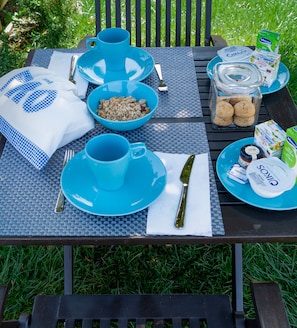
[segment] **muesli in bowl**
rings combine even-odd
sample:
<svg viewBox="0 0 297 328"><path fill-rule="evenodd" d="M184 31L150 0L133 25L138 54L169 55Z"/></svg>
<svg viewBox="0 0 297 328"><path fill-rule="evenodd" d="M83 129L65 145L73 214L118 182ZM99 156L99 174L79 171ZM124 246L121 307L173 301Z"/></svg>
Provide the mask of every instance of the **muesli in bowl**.
<svg viewBox="0 0 297 328"><path fill-rule="evenodd" d="M158 106L158 96L154 89L144 83L136 81L112 81L104 84L98 87L91 92L87 100L88 109L94 118L106 128L116 131L126 131L136 129L147 123L154 114Z"/></svg>

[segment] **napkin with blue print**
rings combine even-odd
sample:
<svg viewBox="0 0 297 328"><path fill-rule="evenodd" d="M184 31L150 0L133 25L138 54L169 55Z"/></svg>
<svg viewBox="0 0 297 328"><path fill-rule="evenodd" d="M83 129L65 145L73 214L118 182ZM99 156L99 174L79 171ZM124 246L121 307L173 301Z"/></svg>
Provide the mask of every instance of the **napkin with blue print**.
<svg viewBox="0 0 297 328"><path fill-rule="evenodd" d="M27 67L16 69L12 71L0 78L0 131L6 138L32 165L38 169L42 169L47 163L50 158L57 149L82 136L94 127L94 121L88 111L86 104L76 94L76 88L74 84L47 69L39 67Z"/></svg>

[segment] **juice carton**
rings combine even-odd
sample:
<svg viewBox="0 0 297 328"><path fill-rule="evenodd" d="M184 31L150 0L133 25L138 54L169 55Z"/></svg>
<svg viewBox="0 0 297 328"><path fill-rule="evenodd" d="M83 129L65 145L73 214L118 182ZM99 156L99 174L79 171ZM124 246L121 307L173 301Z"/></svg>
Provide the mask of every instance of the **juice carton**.
<svg viewBox="0 0 297 328"><path fill-rule="evenodd" d="M281 34L267 30L261 30L258 34L256 42L256 48L249 60L256 65L260 71L262 75L263 81L263 86L270 88L273 83L277 78L277 77L281 56L278 52L279 51L280 35Z"/></svg>
<svg viewBox="0 0 297 328"><path fill-rule="evenodd" d="M286 131L286 139L284 145L281 159L286 163L287 163L290 168L292 168L295 173L297 177L297 126L293 126L295 127L288 128ZM296 179L296 185L297 183L297 178Z"/></svg>
<svg viewBox="0 0 297 328"><path fill-rule="evenodd" d="M254 138L255 142L263 151L266 157L274 156L280 158L282 153L283 146L286 139L286 133L273 119L268 121L264 122L255 126Z"/></svg>
<svg viewBox="0 0 297 328"><path fill-rule="evenodd" d="M280 40L280 34L276 32L274 32L267 30L261 30L260 32L259 30L258 36L256 42L256 49L260 50L265 51L271 52L278 53Z"/></svg>
<svg viewBox="0 0 297 328"><path fill-rule="evenodd" d="M256 65L261 73L263 80L263 86L267 87L269 88L277 78L281 55L273 52L269 52L256 49L252 54L250 58L251 62Z"/></svg>

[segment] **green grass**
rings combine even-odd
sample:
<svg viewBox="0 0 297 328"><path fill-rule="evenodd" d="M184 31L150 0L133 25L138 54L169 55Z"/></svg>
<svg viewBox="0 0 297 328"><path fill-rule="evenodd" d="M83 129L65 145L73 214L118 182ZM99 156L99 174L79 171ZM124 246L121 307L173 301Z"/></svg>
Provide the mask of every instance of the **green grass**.
<svg viewBox="0 0 297 328"><path fill-rule="evenodd" d="M283 63L290 69L291 77L288 85L294 99L297 103L297 44L295 27L297 20L297 8L295 2L291 0L273 0L269 1L235 0L230 1L218 0L213 0L213 14L212 33L221 35L227 40L229 45L254 45L258 31L264 28L279 32L281 36L280 51ZM13 61L6 67L0 66L0 76L16 66L23 66L28 50L37 47L75 47L84 36L95 34L95 15L94 0L69 1L57 0L12 0L11 3L16 3L18 11L13 13L5 11L4 24L12 20L17 24L24 18L37 22L37 26L22 35L18 36L19 43L15 42L12 51L18 50L19 54L17 62ZM0 52L0 62L9 60Z"/></svg>
<svg viewBox="0 0 297 328"><path fill-rule="evenodd" d="M74 247L75 264L74 277L74 289L76 293L111 293L115 294L134 293L223 293L231 295L232 284L231 277L231 247L227 245L210 245L178 246L124 246ZM63 293L63 251L61 247L2 247L0 255L0 263L2 268L0 276L0 283L10 284L11 288L6 316L15 317L22 311L31 311L34 295L41 293ZM250 317L254 316L249 286L251 280L263 281L274 280L280 284L283 296L285 300L292 327L297 327L296 290L295 280L297 272L296 261L297 253L296 244L248 244L243 247L244 295L245 312Z"/></svg>
<svg viewBox="0 0 297 328"><path fill-rule="evenodd" d="M75 247L75 293L176 293L180 292L231 293L231 247L227 245L199 245L195 246L155 246ZM81 0L78 7L75 0L13 0L9 3L16 3L16 11L6 11L1 22L7 23L12 20L20 25L25 18L32 22L34 28L28 28L21 33L8 38L1 33L0 45L0 76L14 68L23 66L29 49L44 47L75 47L86 34L95 34L94 17L94 0ZM289 87L296 103L297 101L297 49L296 34L297 8L294 0L273 0L269 1L255 0L213 0L213 20L212 33L221 35L227 40L229 45L247 45L254 44L259 30L265 28L281 33L281 48L282 60L290 70L291 76ZM7 284L11 287L6 314L7 318L16 317L22 311L31 311L34 294L43 293L63 293L63 247L26 247L6 246L0 248L0 284ZM243 246L244 262L244 298L245 310L248 315L253 316L252 303L249 288L249 280L276 280L280 285L288 311L292 328L297 326L296 284L297 268L297 248L295 244L249 244Z"/></svg>
<svg viewBox="0 0 297 328"><path fill-rule="evenodd" d="M229 1L213 0L213 22L212 33L221 35L227 40L229 45L248 45L255 44L256 38L259 30L266 29L280 33L281 37L280 47L281 59L284 64L289 68L291 74L288 86L296 104L297 102L297 39L296 34L297 12L296 2L291 0L272 0L268 1L256 0Z"/></svg>

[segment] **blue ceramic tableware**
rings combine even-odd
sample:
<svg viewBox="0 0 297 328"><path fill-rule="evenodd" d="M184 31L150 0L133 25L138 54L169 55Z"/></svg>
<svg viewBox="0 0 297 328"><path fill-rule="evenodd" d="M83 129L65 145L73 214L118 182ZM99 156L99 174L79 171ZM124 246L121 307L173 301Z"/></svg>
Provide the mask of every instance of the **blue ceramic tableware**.
<svg viewBox="0 0 297 328"><path fill-rule="evenodd" d="M86 52L80 56L77 62L77 68L82 77L93 84L100 85L107 82L119 80L142 81L150 75L154 69L154 59L145 49L129 46L124 68L117 71L107 69L105 61L101 52L102 51L92 50Z"/></svg>
<svg viewBox="0 0 297 328"><path fill-rule="evenodd" d="M128 215L140 211L147 207L159 197L166 185L166 169L159 157L149 150L147 150L146 155L137 160L131 161L128 169L123 187L114 191L107 191L99 188L96 180L88 165L85 151L81 151L74 156L63 170L61 180L61 185L64 195L71 204L77 208L85 212L96 215L111 216Z"/></svg>
<svg viewBox="0 0 297 328"><path fill-rule="evenodd" d="M129 164L131 160L136 160L146 155L146 148L145 144L141 142L135 143L131 143L124 137L120 135L111 133L109 134L102 134L91 139L86 143L85 150L89 167L97 181L99 187L105 190L111 191L116 190L122 187L124 183Z"/></svg>
<svg viewBox="0 0 297 328"><path fill-rule="evenodd" d="M93 90L88 97L87 101L87 105L90 112L95 119L105 127L112 130L117 131L126 131L136 129L142 126L149 121L149 120L154 114L158 106L158 96L155 90L149 86L141 82L133 81L114 81L102 85ZM101 99L107 100L113 97L121 97L121 96L125 97L132 96L138 101L141 99L146 99L146 104L150 107L150 112L144 116L133 120L123 121L117 121L105 119L98 115L98 106Z"/></svg>
<svg viewBox="0 0 297 328"><path fill-rule="evenodd" d="M97 33L97 37L91 37L86 40L86 45L89 50L94 50L98 51L105 61L106 65L106 69L112 71L122 71L125 67L125 63L128 51L130 44L130 34L127 30L120 28L108 28Z"/></svg>
<svg viewBox="0 0 297 328"><path fill-rule="evenodd" d="M238 140L230 144L222 150L217 159L216 166L216 170L219 178L224 187L234 196L239 199L246 203L259 208L279 211L297 209L297 186L281 195L277 197L271 198L265 198L258 195L253 191L249 183L243 184L237 182L233 180L228 177L227 172L233 164L237 162L240 150L244 145L254 143L254 138L252 137Z"/></svg>

